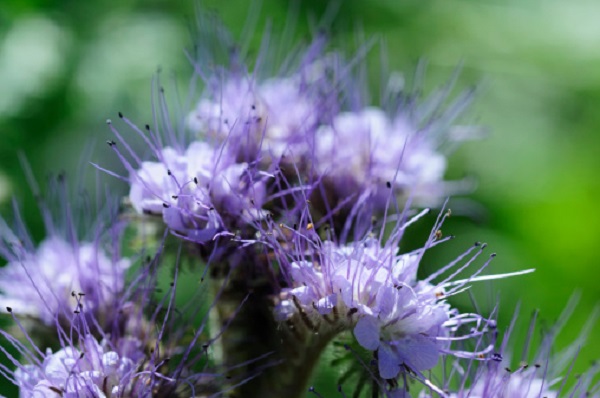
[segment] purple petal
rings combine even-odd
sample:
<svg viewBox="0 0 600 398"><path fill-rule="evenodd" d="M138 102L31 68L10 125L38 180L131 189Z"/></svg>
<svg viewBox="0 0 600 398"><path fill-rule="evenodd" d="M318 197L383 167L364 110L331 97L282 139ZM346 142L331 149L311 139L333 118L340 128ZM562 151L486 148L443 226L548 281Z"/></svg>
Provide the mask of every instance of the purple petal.
<svg viewBox="0 0 600 398"><path fill-rule="evenodd" d="M329 314L332 310L337 304L337 294L331 294L331 295L324 297L317 301L316 305L318 312L322 315L324 315Z"/></svg>
<svg viewBox="0 0 600 398"><path fill-rule="evenodd" d="M419 371L431 369L437 364L439 356L439 350L435 341L427 337L420 335L410 335L400 340L394 341L391 344L397 353L402 362L406 363L411 369Z"/></svg>
<svg viewBox="0 0 600 398"><path fill-rule="evenodd" d="M303 306L308 306L316 300L317 296L312 288L307 286L301 286L290 290L290 294L294 295Z"/></svg>
<svg viewBox="0 0 600 398"><path fill-rule="evenodd" d="M384 343L379 346L378 355L378 364L380 377L384 379L392 379L396 377L400 371L400 369L402 362L401 358L394 351L389 345Z"/></svg>
<svg viewBox="0 0 600 398"><path fill-rule="evenodd" d="M163 209L163 219L169 228L175 231L185 231L187 228L183 219L181 212L181 210L173 206Z"/></svg>
<svg viewBox="0 0 600 398"><path fill-rule="evenodd" d="M379 310L382 317L385 318L389 316L394 310L398 302L399 298L398 290L390 286L384 286L379 289L376 300L376 305Z"/></svg>
<svg viewBox="0 0 600 398"><path fill-rule="evenodd" d="M365 316L360 319L357 323L354 329L354 334L359 344L365 348L373 351L377 349L380 345L380 328L377 320L373 317L369 316Z"/></svg>

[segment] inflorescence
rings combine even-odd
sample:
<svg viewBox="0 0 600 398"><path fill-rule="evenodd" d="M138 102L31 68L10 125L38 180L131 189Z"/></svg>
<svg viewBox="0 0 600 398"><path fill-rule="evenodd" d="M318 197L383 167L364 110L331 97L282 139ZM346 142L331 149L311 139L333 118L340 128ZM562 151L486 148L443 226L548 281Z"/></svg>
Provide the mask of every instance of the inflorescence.
<svg viewBox="0 0 600 398"><path fill-rule="evenodd" d="M457 120L470 101L471 90L451 101L451 83L424 100L409 92L391 74L381 104L373 104L360 97L361 88L354 65L362 60L347 61L319 35L309 47L295 51L278 73L264 73L273 68L267 47L249 68L234 44L219 36L221 47L232 48L229 61L221 65L204 52L192 63L203 88L194 108L177 121L157 77L153 125L139 126L119 112L119 123L107 122L114 136L107 142L121 165L93 165L98 169L124 181L130 191L121 208L108 206L92 215L73 210L63 176L58 179L58 201L40 202L48 236L36 245L19 219L13 228L2 220L0 253L8 263L0 270L0 304L15 325L0 332L5 340L0 349L7 359L0 367L0 373L18 387L20 397L186 397L191 396L296 397L321 394L308 384L327 347L344 347L333 362L340 365L340 395L361 396L368 385L374 397L555 397L567 389L564 363L576 356L571 348L559 361L549 353L561 321L541 344L534 361L511 371L507 343L513 324L501 340L496 310L461 312L449 298L466 292L473 283L528 273L484 274L496 254L487 255L487 245L478 242L428 276L418 272L425 253L452 240L441 231L449 214L447 195L465 189L466 183L444 181L449 151L460 138ZM418 249L406 250L404 243L411 227L432 212L426 206L439 209L432 231ZM593 368L570 388L568 397L600 396ZM57 204L62 210L55 214L47 210ZM139 231L150 225L150 236ZM442 362L446 365L441 373L435 370ZM585 332L575 345L583 344Z"/></svg>

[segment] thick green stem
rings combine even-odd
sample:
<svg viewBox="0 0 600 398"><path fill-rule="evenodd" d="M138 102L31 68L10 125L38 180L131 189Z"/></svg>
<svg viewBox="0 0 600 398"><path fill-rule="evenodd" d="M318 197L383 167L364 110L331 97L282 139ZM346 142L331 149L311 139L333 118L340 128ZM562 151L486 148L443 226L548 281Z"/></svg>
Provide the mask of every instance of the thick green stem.
<svg viewBox="0 0 600 398"><path fill-rule="evenodd" d="M337 332L324 322L319 321L313 322L304 314L295 315L292 319L286 322L276 322L273 316L273 298L272 283L265 279L249 278L246 270L240 268L231 272L229 282L222 293L217 306L222 325L230 323L221 340L222 350L226 367L232 367L270 353L267 359L248 364L236 370L235 381L253 374L253 379L235 389L229 396L249 398L257 397L294 398L306 396L309 381L323 351ZM239 305L247 296L247 300L238 312Z"/></svg>

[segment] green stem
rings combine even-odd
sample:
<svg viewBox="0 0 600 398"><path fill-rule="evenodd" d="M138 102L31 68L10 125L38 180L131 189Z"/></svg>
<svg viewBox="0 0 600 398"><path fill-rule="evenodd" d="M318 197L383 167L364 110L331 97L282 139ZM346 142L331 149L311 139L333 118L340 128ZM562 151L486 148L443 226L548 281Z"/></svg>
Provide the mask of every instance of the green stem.
<svg viewBox="0 0 600 398"><path fill-rule="evenodd" d="M231 272L229 282L224 289L217 305L217 310L222 325L230 323L221 340L221 344L225 365L232 367L259 357L267 353L271 353L267 360L271 366L265 367L265 360L247 364L236 371L233 380L243 379L251 375L256 375L253 379L242 385L235 388L230 397L258 398L273 397L297 398L306 396L309 381L321 355L327 345L338 332L323 321L311 322L305 314L298 314L286 322L276 322L273 316L273 291L271 282L265 279L249 278L246 270L240 268ZM239 305L247 296L247 300L238 312Z"/></svg>

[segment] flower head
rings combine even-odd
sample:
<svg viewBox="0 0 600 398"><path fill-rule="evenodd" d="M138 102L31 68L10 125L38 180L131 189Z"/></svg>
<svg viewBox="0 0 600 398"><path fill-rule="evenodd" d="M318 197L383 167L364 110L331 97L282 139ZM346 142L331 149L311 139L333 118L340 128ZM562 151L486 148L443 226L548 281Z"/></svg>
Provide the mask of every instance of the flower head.
<svg viewBox="0 0 600 398"><path fill-rule="evenodd" d="M139 169L131 171L131 185L129 198L135 210L140 213L162 215L165 224L174 232L196 242L205 242L210 240L219 232L232 230L246 223L261 217L266 191L264 177L255 172L250 164L237 162L221 148L215 148L204 142L192 142L182 153L169 146L159 151L159 162L149 161L142 162Z"/></svg>
<svg viewBox="0 0 600 398"><path fill-rule="evenodd" d="M120 254L120 239L124 224L116 219L112 208L108 205L94 216L89 213L90 204L83 197L72 207L63 176L57 180L58 185L50 188L48 195L51 199L40 204L48 235L40 244L35 244L21 221L19 209L15 207L16 224L12 229L0 218L0 254L8 263L0 269L0 303L3 311L9 306L16 312L42 321L45 325L52 325L58 320L68 318L73 311L91 313L101 317L111 310L117 297L125 287L125 275L132 262ZM58 211L50 208L54 201L58 195Z"/></svg>
<svg viewBox="0 0 600 398"><path fill-rule="evenodd" d="M321 334L332 334L351 329L357 341L363 348L374 352L378 365L378 375L383 379L394 379L403 371L420 373L435 366L441 354L446 353L464 357L485 359L494 346L481 347L476 353L450 349L450 341L474 338L493 328L492 322L477 314L461 314L446 302L446 298L461 291L467 283L478 280L477 276L461 281L452 280L453 276L473 263L486 247L477 243L453 262L423 281L417 278L418 266L424 251L440 243L434 232L423 249L411 253L399 254L398 242L402 232L411 223L399 224L389 239L378 239L371 233L364 239L342 245L330 240L322 240L312 227L294 232L291 242L279 247L281 255L278 259L290 286L283 289L275 309L276 318L285 321L300 319ZM464 264L449 277L436 284L432 281L464 260ZM462 331L462 325L470 325L467 332ZM487 266L489 259L477 273ZM439 223L433 231L439 231ZM280 232L270 235L278 236Z"/></svg>
<svg viewBox="0 0 600 398"><path fill-rule="evenodd" d="M188 125L197 135L216 136L222 141L227 140L236 144L235 152L240 155L259 152L268 159L277 160L283 155L305 155L309 149L309 140L313 135L318 122L320 113L318 98L311 94L310 90L299 76L284 78L273 78L263 82L253 81L252 77L234 78L208 92L188 117Z"/></svg>
<svg viewBox="0 0 600 398"><path fill-rule="evenodd" d="M508 345L512 337L514 326L519 318L517 309L512 322L507 329L498 350L493 356L491 361L479 363L455 361L453 367L459 372L453 372L453 378L446 379L444 389L450 398L527 398L542 397L555 398L560 396L579 397L600 397L600 390L592 382L599 368L596 363L583 375L576 376L577 381L570 389L565 386L578 352L585 341L598 316L598 309L594 311L578 337L569 347L558 353L553 353L556 336L565 325L577 301L578 296L574 295L556 323L545 332L536 352L528 359L528 354L538 313L533 314L521 360L517 367L513 368L511 358L515 348ZM418 396L422 398L432 397L428 392L424 391ZM454 384L460 387L450 387Z"/></svg>
<svg viewBox="0 0 600 398"><path fill-rule="evenodd" d="M49 397L57 397L77 398L82 396L103 397L138 397L151 396L153 388L150 375L141 371L142 362L137 362L128 356L143 356L142 353L120 352L119 347L110 347L107 342L99 343L91 334L82 338L78 348L74 346L67 346L54 353L48 348L40 363L24 365L16 370L14 375L22 398Z"/></svg>
<svg viewBox="0 0 600 398"><path fill-rule="evenodd" d="M411 196L425 203L436 204L444 194L443 179L446 167L446 158L436 147L434 140L424 132L419 132L406 118L399 115L393 120L381 109L374 107L369 107L356 112L344 112L336 116L330 125L321 126L316 134L314 157L317 171L325 177L326 184L341 198L349 197L355 192L369 192L375 207L385 209L390 187L405 196Z"/></svg>
<svg viewBox="0 0 600 398"><path fill-rule="evenodd" d="M97 243L84 242L72 244L56 236L42 242L35 251L15 250L7 265L0 269L0 299L3 308L10 307L21 314L37 318L48 325L53 324L58 316L62 316L75 310L96 311L108 310L125 284L125 273L130 264L130 260L123 258L110 258ZM85 308L81 307L80 295L85 295Z"/></svg>

